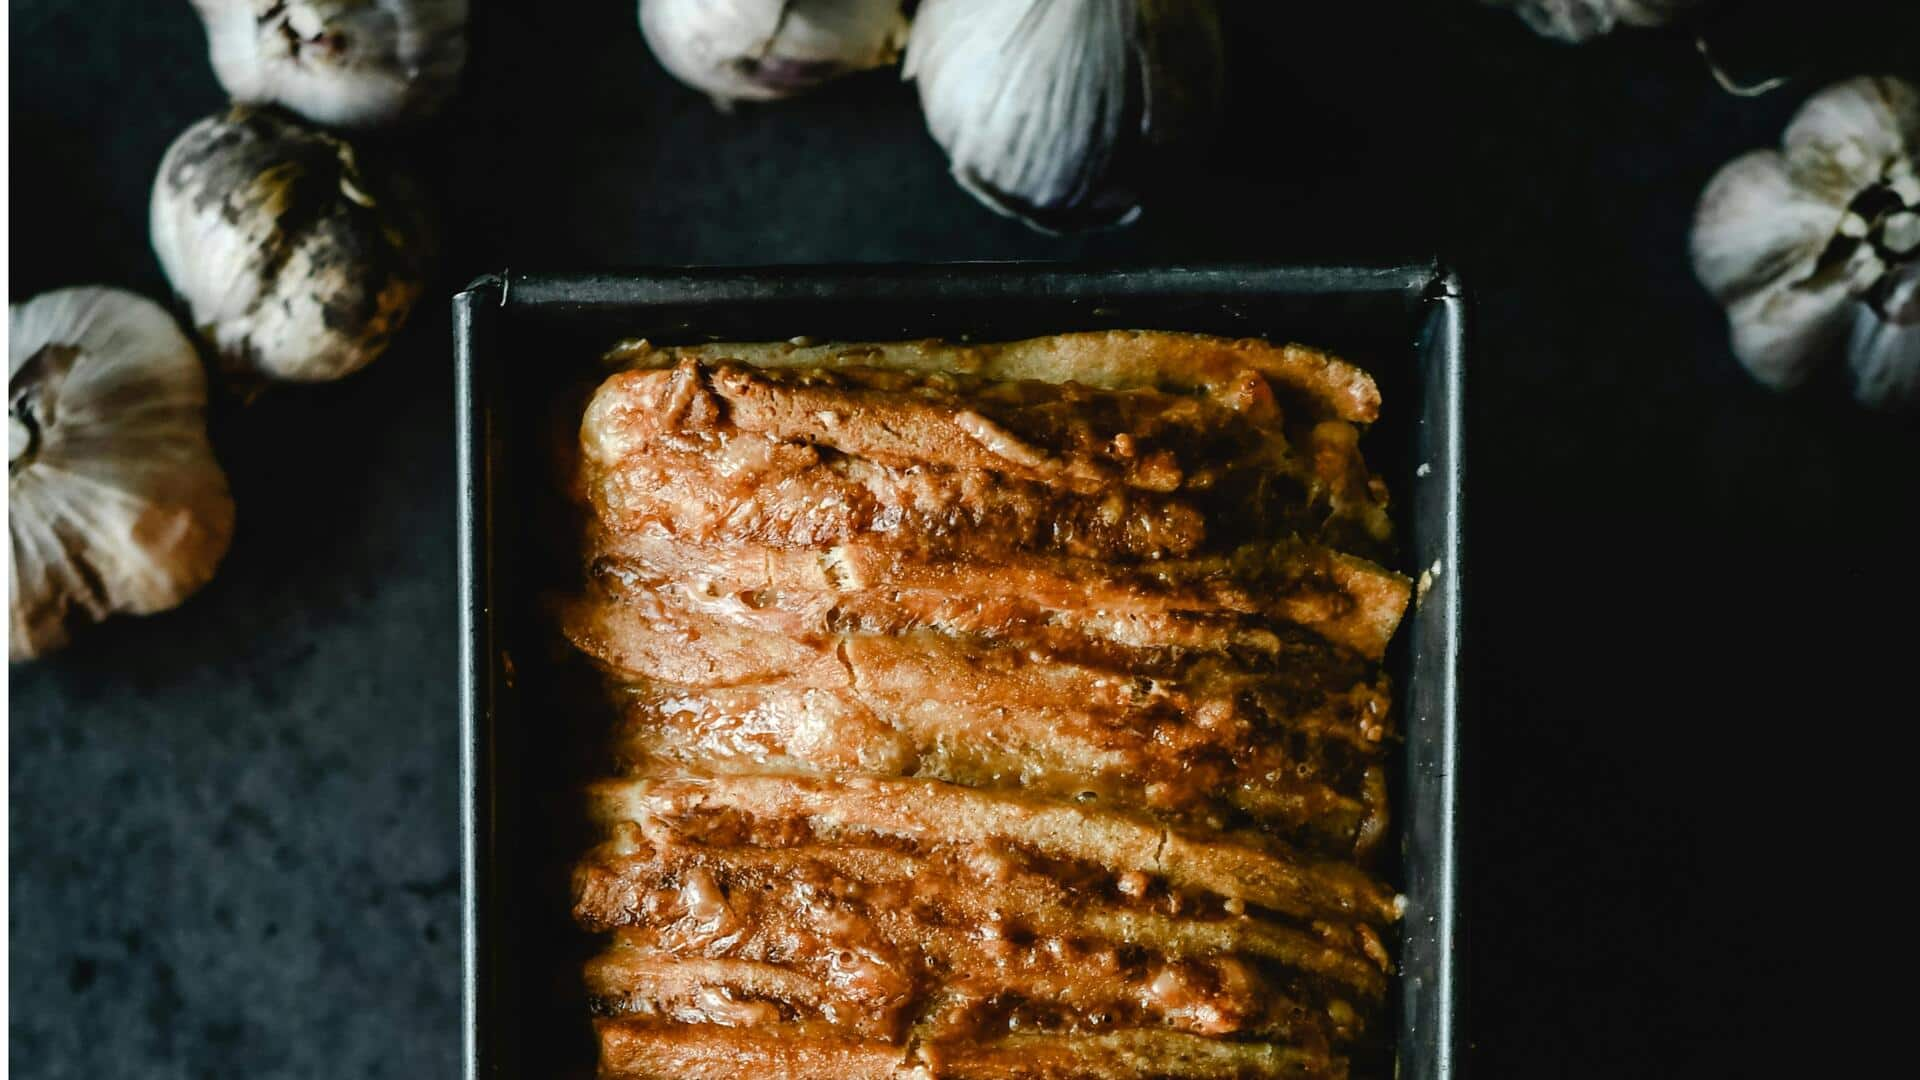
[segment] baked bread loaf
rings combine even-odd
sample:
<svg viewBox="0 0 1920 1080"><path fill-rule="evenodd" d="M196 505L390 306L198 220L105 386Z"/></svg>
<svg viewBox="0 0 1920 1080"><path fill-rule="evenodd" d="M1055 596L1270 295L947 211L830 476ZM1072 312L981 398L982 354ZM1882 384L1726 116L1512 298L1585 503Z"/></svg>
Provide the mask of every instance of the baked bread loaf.
<svg viewBox="0 0 1920 1080"><path fill-rule="evenodd" d="M590 790L590 811L606 835L574 873L575 919L607 944L586 970L605 1078L791 1077L1338 1077L1370 1059L1392 966L1382 936L1398 916L1398 898L1370 869L1385 827L1390 690L1379 663L1410 599L1409 581L1382 566L1391 542L1385 492L1358 449L1380 397L1365 372L1313 349L1187 334L1102 331L1003 343L623 345L581 422L578 496L590 510L583 591L563 609L567 637L606 672L617 709L610 776Z"/></svg>

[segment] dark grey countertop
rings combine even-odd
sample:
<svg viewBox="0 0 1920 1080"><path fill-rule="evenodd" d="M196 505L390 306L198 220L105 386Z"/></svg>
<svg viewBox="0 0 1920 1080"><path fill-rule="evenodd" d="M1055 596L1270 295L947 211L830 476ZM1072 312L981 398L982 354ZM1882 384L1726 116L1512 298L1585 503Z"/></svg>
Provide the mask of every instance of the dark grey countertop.
<svg viewBox="0 0 1920 1080"><path fill-rule="evenodd" d="M1713 87L1684 33L1637 32L1577 51L1538 41L1505 14L1450 0L1287 14L1238 7L1229 135L1130 231L1061 241L985 213L950 183L907 88L876 74L800 102L723 114L663 76L642 45L628 2L483 6L468 92L413 148L441 182L450 247L438 289L390 355L358 377L222 410L214 432L239 502L239 534L217 581L176 613L104 626L58 657L11 671L11 1064L16 1077L453 1076L459 1048L453 454L446 296L481 271L657 264L1004 258L1293 261L1441 251L1460 266L1478 301L1469 413L1471 686L1466 870L1471 936L1468 1028L1479 1076L1713 1074L1770 1046L1753 1038L1800 977L1764 950L1779 921L1799 918L1803 874L1774 875L1755 893L1752 866L1828 804L1866 821L1880 788L1820 725L1875 725L1902 712L1863 676L1890 669L1901 636L1881 629L1880 612L1913 612L1915 428L1858 411L1830 392L1778 398L1749 383L1728 355L1722 318L1691 278L1684 247L1695 193L1734 153L1772 142L1808 84L1743 101ZM169 139L222 101L189 5L131 0L15 0L12 4L12 297L97 281L165 295L146 237L147 188ZM1908 64L1915 34L1863 34L1859 64Z"/></svg>

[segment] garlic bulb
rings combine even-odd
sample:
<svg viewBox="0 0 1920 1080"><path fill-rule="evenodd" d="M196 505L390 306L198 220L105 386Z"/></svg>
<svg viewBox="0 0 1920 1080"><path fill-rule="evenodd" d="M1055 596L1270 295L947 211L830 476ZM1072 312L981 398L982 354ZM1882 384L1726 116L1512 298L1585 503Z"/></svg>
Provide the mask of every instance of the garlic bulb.
<svg viewBox="0 0 1920 1080"><path fill-rule="evenodd" d="M1757 379L1781 389L1802 383L1854 335L1857 371L1862 341L1905 340L1897 328L1910 325L1910 289L1894 271L1920 260L1920 179L1915 170L1915 149L1920 146L1920 91L1899 79L1861 77L1827 88L1807 101L1786 128L1782 151L1754 151L1730 162L1707 184L1696 212L1691 249L1697 277L1727 308L1735 353ZM1891 404L1898 400L1899 379L1870 361L1857 390L1862 399Z"/></svg>
<svg viewBox="0 0 1920 1080"><path fill-rule="evenodd" d="M215 73L234 100L246 104L278 104L321 124L363 127L420 119L438 108L453 92L466 59L467 0L192 0L204 23Z"/></svg>
<svg viewBox="0 0 1920 1080"><path fill-rule="evenodd" d="M898 58L908 28L900 0L639 0L639 19L643 35L659 61L674 77L725 104L734 100L765 100L792 96L839 76L890 64Z"/></svg>
<svg viewBox="0 0 1920 1080"><path fill-rule="evenodd" d="M924 0L915 15L907 46L905 76L916 80L930 131L947 153L955 180L986 205L1043 231L1128 223L1140 213L1140 183L1157 156L1211 126L1222 104L1224 44L1212 0Z"/></svg>
<svg viewBox="0 0 1920 1080"><path fill-rule="evenodd" d="M9 453L11 660L18 661L44 654L66 643L72 623L101 620L114 613L149 614L176 606L211 578L233 535L234 508L224 473L212 453L205 431L206 382L194 348L163 308L141 297L111 288L87 287L50 292L10 308Z"/></svg>
<svg viewBox="0 0 1920 1080"><path fill-rule="evenodd" d="M1484 0L1489 3L1514 9L1538 34L1566 42L1579 43L1609 33L1618 26L1648 27L1666 24L1688 8L1700 5L1701 0Z"/></svg>
<svg viewBox="0 0 1920 1080"><path fill-rule="evenodd" d="M377 171L341 138L302 124L277 111L239 107L194 124L173 143L162 161L151 199L152 244L171 283L190 308L194 325L215 348L223 367L292 381L319 381L339 377L365 365L383 351L420 295L430 257L429 232L418 194L405 176Z"/></svg>

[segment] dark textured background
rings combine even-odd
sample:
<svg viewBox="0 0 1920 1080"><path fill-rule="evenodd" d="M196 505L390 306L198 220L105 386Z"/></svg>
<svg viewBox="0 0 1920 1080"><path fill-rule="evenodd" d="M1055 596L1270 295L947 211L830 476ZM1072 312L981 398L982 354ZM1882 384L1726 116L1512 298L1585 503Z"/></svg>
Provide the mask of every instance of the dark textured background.
<svg viewBox="0 0 1920 1080"><path fill-rule="evenodd" d="M446 295L480 271L660 263L993 258L1290 260L1445 251L1479 298L1470 397L1469 1030L1476 1076L1738 1075L1829 1034L1808 1010L1859 1004L1825 990L1833 957L1878 953L1887 883L1846 865L1856 848L1885 851L1875 822L1899 792L1897 741L1911 725L1917 430L1858 411L1830 392L1779 398L1748 383L1727 352L1721 316L1692 280L1683 254L1694 195L1721 161L1772 140L1812 83L1743 101L1712 86L1685 32L1634 32L1574 51L1535 39L1509 16L1468 2L1236 6L1229 135L1130 231L1074 240L1046 239L987 214L954 187L905 87L876 74L800 102L722 115L658 71L622 2L481 5L469 90L437 129L409 142L443 184L451 249L436 294L389 357L344 384L283 392L219 416L215 436L240 504L240 530L220 578L176 614L103 626L60 657L11 672L11 1067L24 1077L453 1076L459 1047L453 465ZM12 0L12 270L15 298L84 281L166 292L145 238L147 186L169 139L222 101L188 5L139 0ZM1826 32L1778 37L1833 74L1916 69L1914 4L1817 7ZM1838 905L1820 883L1843 872L1848 886Z"/></svg>

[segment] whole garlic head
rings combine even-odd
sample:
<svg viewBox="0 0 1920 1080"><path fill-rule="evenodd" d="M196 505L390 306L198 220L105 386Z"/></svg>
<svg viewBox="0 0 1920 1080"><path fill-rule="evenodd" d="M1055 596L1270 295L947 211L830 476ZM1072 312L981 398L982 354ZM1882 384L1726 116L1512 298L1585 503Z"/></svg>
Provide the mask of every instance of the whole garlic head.
<svg viewBox="0 0 1920 1080"><path fill-rule="evenodd" d="M234 510L225 475L212 453L205 430L206 378L193 347L164 309L142 297L111 288L87 287L50 292L10 308L9 461L11 660L40 656L66 643L73 623L99 621L114 613L149 614L174 607L211 579L233 536Z"/></svg>
<svg viewBox="0 0 1920 1080"><path fill-rule="evenodd" d="M215 348L223 368L292 381L323 381L357 370L380 354L404 322L421 292L431 256L430 232L420 195L405 175L377 170L346 141L277 112L240 106L193 125L172 144L162 161L151 199L151 241L168 278L190 309L194 325Z"/></svg>
<svg viewBox="0 0 1920 1080"><path fill-rule="evenodd" d="M237 103L263 105L278 104L321 124L355 127L376 126L421 119L438 109L453 94L466 58L467 0L193 0L207 32L212 64L222 84Z"/></svg>
<svg viewBox="0 0 1920 1080"><path fill-rule="evenodd" d="M1580 43L1609 33L1619 26L1649 27L1666 24L1688 8L1698 6L1703 0L1484 0L1490 4L1513 8L1538 34L1568 43Z"/></svg>
<svg viewBox="0 0 1920 1080"><path fill-rule="evenodd" d="M1862 340L1882 340L1879 331L1862 336L1854 330L1862 318L1879 319L1884 326L1910 325L1898 271L1920 259L1920 179L1915 170L1915 149L1920 146L1920 91L1900 79L1861 77L1828 88L1808 99L1786 128L1782 151L1756 150L1729 163L1707 184L1698 206L1691 240L1695 274L1727 309L1735 353L1756 378L1779 389L1799 385L1842 349L1852 334L1855 371L1862 370ZM1883 372L1858 385L1861 399L1889 405L1899 396L1869 388L1900 385Z"/></svg>
<svg viewBox="0 0 1920 1080"><path fill-rule="evenodd" d="M908 29L900 0L639 0L639 20L644 37L657 58L674 77L722 102L777 99L801 93L838 76L892 64L898 57Z"/></svg>
<svg viewBox="0 0 1920 1080"><path fill-rule="evenodd" d="M1044 232L1130 223L1140 212L1139 182L1156 155L1212 127L1224 98L1224 45L1217 12L1210 0L925 0L916 13L908 41L904 75L916 81L930 131L947 153L955 180L986 205Z"/></svg>

